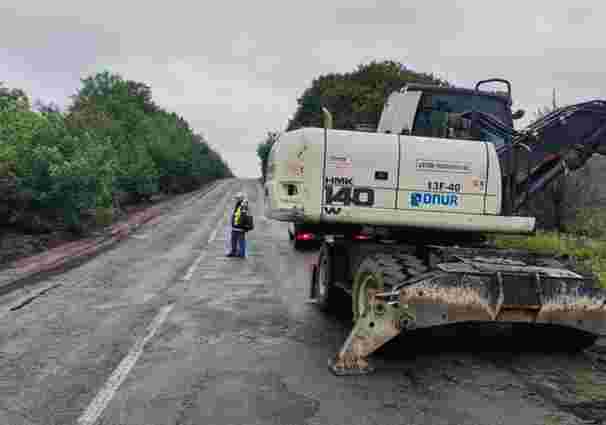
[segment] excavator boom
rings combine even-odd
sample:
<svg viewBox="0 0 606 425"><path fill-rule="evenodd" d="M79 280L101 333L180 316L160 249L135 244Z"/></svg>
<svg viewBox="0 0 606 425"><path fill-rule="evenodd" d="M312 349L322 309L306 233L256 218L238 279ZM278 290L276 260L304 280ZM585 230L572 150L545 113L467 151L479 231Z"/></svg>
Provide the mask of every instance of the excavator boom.
<svg viewBox="0 0 606 425"><path fill-rule="evenodd" d="M535 121L513 137L512 144L508 146L502 146L496 150L501 158L505 158L512 150L514 154L514 162L508 174L512 179L513 196L511 210L517 211L536 193L540 191L552 181L561 175L582 168L593 154L606 154L606 101L596 100L560 108Z"/></svg>

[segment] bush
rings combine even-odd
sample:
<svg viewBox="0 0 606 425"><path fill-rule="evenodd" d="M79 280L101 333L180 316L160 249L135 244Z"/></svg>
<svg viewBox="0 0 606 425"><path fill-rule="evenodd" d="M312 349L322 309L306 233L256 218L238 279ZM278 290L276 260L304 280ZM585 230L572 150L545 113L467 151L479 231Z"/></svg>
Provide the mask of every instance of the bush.
<svg viewBox="0 0 606 425"><path fill-rule="evenodd" d="M16 166L17 152L15 146L7 144L2 144L0 147L0 177L14 177L16 173Z"/></svg>

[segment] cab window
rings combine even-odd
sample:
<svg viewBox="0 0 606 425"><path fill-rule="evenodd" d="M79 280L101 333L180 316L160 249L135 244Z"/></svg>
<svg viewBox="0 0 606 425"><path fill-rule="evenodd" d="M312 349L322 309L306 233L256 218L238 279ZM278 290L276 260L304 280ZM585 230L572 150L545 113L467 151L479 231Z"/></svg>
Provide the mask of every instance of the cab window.
<svg viewBox="0 0 606 425"><path fill-rule="evenodd" d="M513 124L507 103L491 97L461 93L424 92L422 96L414 121L412 135L416 136L478 140L484 140L493 143L498 147L508 142L508 134L501 134L497 130L480 128L473 131L469 128L452 126L451 121L452 114L458 114L474 110L483 112L491 115L510 128Z"/></svg>

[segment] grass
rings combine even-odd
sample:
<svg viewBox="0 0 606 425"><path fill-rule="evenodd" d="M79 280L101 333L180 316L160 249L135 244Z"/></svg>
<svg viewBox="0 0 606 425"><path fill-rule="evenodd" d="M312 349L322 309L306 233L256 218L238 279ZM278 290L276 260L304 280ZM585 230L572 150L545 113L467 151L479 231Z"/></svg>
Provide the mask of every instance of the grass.
<svg viewBox="0 0 606 425"><path fill-rule="evenodd" d="M591 402L606 400L606 384L598 382L595 376L595 372L589 367L582 368L584 369L573 371L571 374L575 392L582 402Z"/></svg>
<svg viewBox="0 0 606 425"><path fill-rule="evenodd" d="M503 248L522 249L541 254L552 255L566 255L573 258L582 267L592 271L598 278L602 287L606 288L606 241L596 240L568 235L560 235L556 233L548 232L539 232L532 236L525 237L509 236L497 236L494 240L497 247Z"/></svg>
<svg viewBox="0 0 606 425"><path fill-rule="evenodd" d="M557 425L561 424L562 419L560 416L552 414L548 414L544 419L545 419L545 425Z"/></svg>

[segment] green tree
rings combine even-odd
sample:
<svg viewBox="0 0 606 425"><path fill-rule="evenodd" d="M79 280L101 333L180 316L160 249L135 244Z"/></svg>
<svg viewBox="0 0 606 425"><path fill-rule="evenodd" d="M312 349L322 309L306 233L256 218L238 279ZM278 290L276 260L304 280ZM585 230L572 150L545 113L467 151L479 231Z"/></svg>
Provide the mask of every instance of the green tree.
<svg viewBox="0 0 606 425"><path fill-rule="evenodd" d="M273 146L279 138L279 132L268 132L267 137L261 142L257 145L257 149L256 151L261 163L262 178L263 184L266 180L267 168L269 155Z"/></svg>
<svg viewBox="0 0 606 425"><path fill-rule="evenodd" d="M0 110L4 110L11 109L23 111L30 111L30 102L29 98L25 92L21 89L15 88L10 89L2 82L0 82Z"/></svg>
<svg viewBox="0 0 606 425"><path fill-rule="evenodd" d="M44 126L45 122L42 116L30 110L30 102L28 97L22 89L9 89L0 82L0 177L7 176L19 176L28 175L31 171L31 163L30 159L33 147L33 140L36 135Z"/></svg>
<svg viewBox="0 0 606 425"><path fill-rule="evenodd" d="M377 127L383 106L389 94L408 83L421 83L445 86L450 86L449 83L431 74L415 72L398 62L389 60L379 62L375 61L359 65L356 70L346 73L333 73L317 77L297 101L298 107L293 117L288 123L287 131L302 127L309 126L322 127L322 106L326 106L333 116L335 129L355 129L356 124L368 124Z"/></svg>

